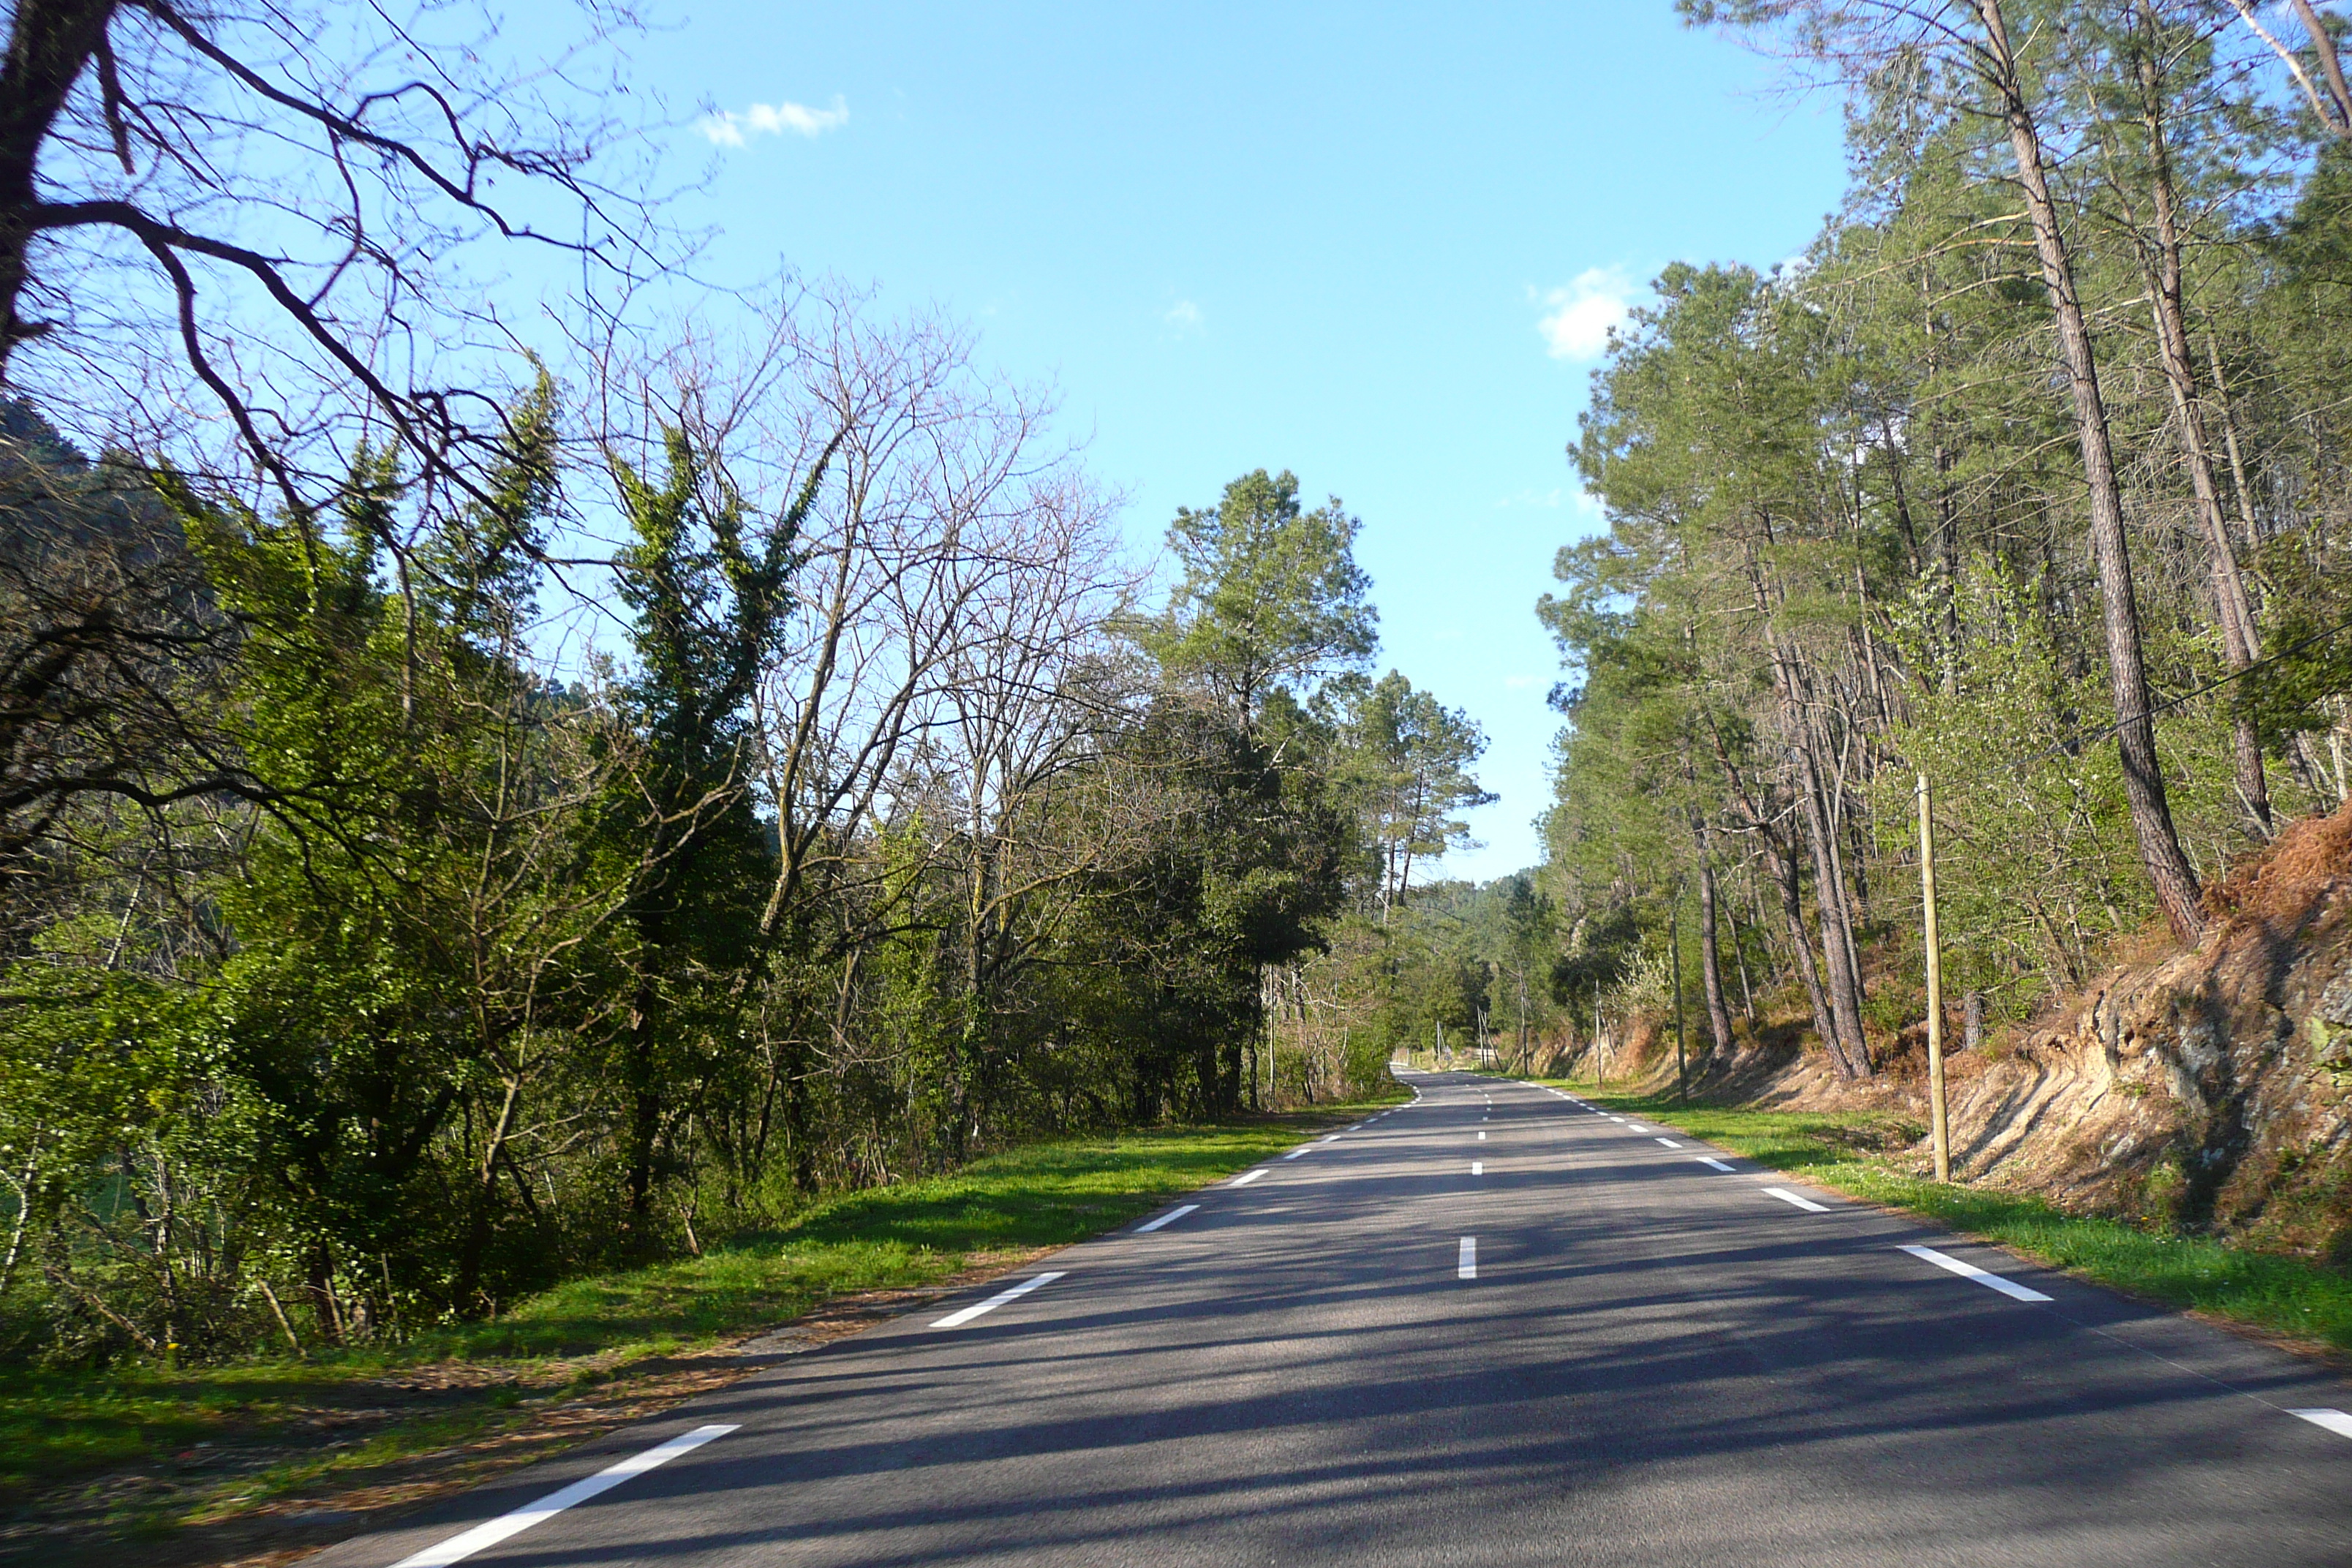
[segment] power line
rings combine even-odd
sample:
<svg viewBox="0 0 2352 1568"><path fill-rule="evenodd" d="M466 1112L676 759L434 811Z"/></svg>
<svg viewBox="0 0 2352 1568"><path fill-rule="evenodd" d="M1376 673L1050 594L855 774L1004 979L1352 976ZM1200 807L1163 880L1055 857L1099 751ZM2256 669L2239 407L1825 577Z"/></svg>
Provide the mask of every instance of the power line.
<svg viewBox="0 0 2352 1568"><path fill-rule="evenodd" d="M2352 627L2352 619L2347 619L2192 690L2152 706L2143 713L2064 740L2041 752L2016 760L2012 765L2023 766L2063 754L2072 754L2086 745L2116 734L2125 724L2141 718L2151 719L2283 660Z"/></svg>

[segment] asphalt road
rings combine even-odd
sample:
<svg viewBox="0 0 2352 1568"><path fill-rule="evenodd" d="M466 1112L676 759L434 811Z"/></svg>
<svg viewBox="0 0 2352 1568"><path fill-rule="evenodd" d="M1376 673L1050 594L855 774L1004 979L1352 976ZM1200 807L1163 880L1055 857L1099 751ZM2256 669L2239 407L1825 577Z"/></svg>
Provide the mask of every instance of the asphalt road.
<svg viewBox="0 0 2352 1568"><path fill-rule="evenodd" d="M1197 1207L1066 1249L1018 1277L808 1353L656 1419L310 1561L318 1568L809 1564L1418 1564L2352 1563L2352 1420L2293 1412L2352 1412L2352 1386L2283 1354L1803 1186L1694 1142L1587 1110L1549 1089L1461 1075L1412 1075L1419 1100L1187 1200ZM962 1311L1041 1274L1055 1277L982 1312ZM1905 1246L1992 1273L1972 1279Z"/></svg>

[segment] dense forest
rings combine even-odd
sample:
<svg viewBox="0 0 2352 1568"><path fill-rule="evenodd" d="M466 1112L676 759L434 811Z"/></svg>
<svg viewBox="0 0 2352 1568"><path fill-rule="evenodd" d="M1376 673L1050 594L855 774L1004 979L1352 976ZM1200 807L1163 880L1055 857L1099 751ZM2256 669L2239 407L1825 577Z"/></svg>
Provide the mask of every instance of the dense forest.
<svg viewBox="0 0 2352 1568"><path fill-rule="evenodd" d="M1701 1051L1801 1038L1851 1079L1882 1070L1925 1016L1916 794L1932 791L1950 1025L1968 1046L2083 984L2144 931L2191 942L2217 915L2215 884L2296 816L2336 810L2352 794L2348 370L2352 368L2352 100L2336 47L2343 21L2300 4L1681 0L1686 21L1731 32L1847 106L1850 192L1801 258L1775 268L1675 265L1612 344L1571 456L1610 520L1606 534L1563 548L1541 610L1570 669L1544 885L1566 928L1557 996L1589 1025L1664 1006L1669 930L1681 935L1693 1042Z"/></svg>
<svg viewBox="0 0 2352 1568"><path fill-rule="evenodd" d="M395 87L403 38L328 13L237 19L63 0L19 5L5 91L51 117L0 130L41 174L0 216L6 390L0 468L0 1354L56 1360L230 1353L378 1341L499 1306L577 1272L701 1251L834 1192L938 1171L1028 1138L1223 1116L1381 1082L1394 1038L1464 1005L1423 982L1403 913L1478 800L1476 726L1393 672L1376 679L1377 622L1349 513L1261 468L1172 521L1164 570L1128 559L1115 508L1054 429L1046 398L987 374L963 329L820 288L703 297L661 262L658 206L620 197L632 135L470 40L481 78L429 93ZM547 216L583 281L544 355L524 351L469 289L468 247L553 245ZM1336 1041L1282 1030L1286 975L1338 965L1357 1005Z"/></svg>

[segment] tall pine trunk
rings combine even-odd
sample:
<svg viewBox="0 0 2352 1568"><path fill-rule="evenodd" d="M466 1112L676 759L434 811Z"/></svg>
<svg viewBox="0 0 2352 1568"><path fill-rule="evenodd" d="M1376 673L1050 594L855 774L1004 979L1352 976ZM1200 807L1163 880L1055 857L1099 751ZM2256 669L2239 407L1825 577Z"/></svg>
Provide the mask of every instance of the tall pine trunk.
<svg viewBox="0 0 2352 1568"><path fill-rule="evenodd" d="M2158 56L2162 43L2152 7L2143 0L2137 64L2148 160L2155 234L2149 269L2152 310L2177 430L2189 472L2199 521L2207 539L2211 576L2226 661L2233 674L2242 674L2261 658L2259 637L2221 504L2186 324L2182 252L2165 116L2165 86ZM2267 837L2273 827L2263 756L2253 719L2241 711L2233 720L2234 763L2240 796L2257 835Z"/></svg>
<svg viewBox="0 0 2352 1568"><path fill-rule="evenodd" d="M2125 790L2142 859L2159 905L2179 939L2193 942L2204 929L2198 878L2178 839L2158 753L2128 549L2108 426L2089 332L2048 179L2044 151L2008 34L2000 0L1971 0L1985 31L1989 84L2000 100L2052 308L2067 376L2088 493L2092 543L2099 570L2102 614Z"/></svg>
<svg viewBox="0 0 2352 1568"><path fill-rule="evenodd" d="M1699 849L1698 878L1702 985L1713 1046L1717 1051L1728 1052L1733 1043L1731 1021L1725 995L1720 954L1717 888L1705 826L1695 819L1694 827Z"/></svg>

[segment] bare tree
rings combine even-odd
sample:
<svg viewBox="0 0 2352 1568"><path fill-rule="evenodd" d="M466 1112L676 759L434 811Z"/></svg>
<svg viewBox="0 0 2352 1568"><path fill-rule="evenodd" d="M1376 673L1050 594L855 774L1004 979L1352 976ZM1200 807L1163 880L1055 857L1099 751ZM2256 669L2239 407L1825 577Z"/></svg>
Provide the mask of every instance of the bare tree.
<svg viewBox="0 0 2352 1568"><path fill-rule="evenodd" d="M155 0L18 0L0 74L0 387L28 396L82 435L189 463L267 474L283 503L298 510L310 480L331 483L362 430L391 447L423 485L472 489L504 431L480 359L514 343L471 253L485 240L525 240L575 266L625 274L648 266L646 205L628 193L636 174L615 162L628 132L610 108L625 9L590 4L579 40L542 59L515 58L492 10L419 2L399 14L382 6Z"/></svg>

